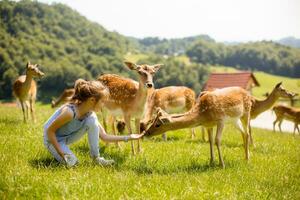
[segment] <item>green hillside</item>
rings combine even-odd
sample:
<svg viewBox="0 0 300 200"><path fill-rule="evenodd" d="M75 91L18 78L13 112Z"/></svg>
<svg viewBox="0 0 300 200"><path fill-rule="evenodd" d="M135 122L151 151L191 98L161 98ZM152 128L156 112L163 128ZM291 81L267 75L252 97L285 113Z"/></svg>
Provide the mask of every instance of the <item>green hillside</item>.
<svg viewBox="0 0 300 200"><path fill-rule="evenodd" d="M255 72L254 74L258 81L261 85L260 87L257 87L253 89L253 93L255 96L262 97L264 93L269 92L270 92L275 85L279 82L281 82L283 83L283 87L290 91L300 94L300 79L284 77L282 76L273 75L262 72Z"/></svg>
<svg viewBox="0 0 300 200"><path fill-rule="evenodd" d="M75 79L80 77L89 79L103 73L109 72L114 73L128 73L122 63L124 53L133 49L129 40L125 37L115 32L110 32L106 30L100 25L89 21L77 12L66 6L61 4L48 5L42 3L27 1L14 2L8 1L0 1L0 13L1 18L0 23L0 98L4 98L10 97L12 81L20 74L24 74L26 62L29 60L33 63L38 63L42 65L42 69L46 75L40 82L40 87L41 91L47 90L47 93L60 91L66 87L72 86Z"/></svg>

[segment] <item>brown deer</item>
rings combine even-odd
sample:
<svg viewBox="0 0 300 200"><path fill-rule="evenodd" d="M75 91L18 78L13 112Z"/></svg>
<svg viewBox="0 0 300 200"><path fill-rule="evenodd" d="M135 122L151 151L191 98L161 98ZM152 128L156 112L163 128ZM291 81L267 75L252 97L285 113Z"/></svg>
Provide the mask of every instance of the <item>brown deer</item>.
<svg viewBox="0 0 300 200"><path fill-rule="evenodd" d="M276 118L274 122L273 123L273 130L275 133L275 127L277 122L279 122L278 126L281 133L282 131L281 126L283 119L294 122L294 137L296 133L296 129L297 129L299 134L300 134L300 131L298 126L300 123L300 109L298 108L291 107L282 105L276 105L278 106L274 106L273 111L275 112Z"/></svg>
<svg viewBox="0 0 300 200"><path fill-rule="evenodd" d="M176 114L170 115L161 110L159 112L149 125L151 126L144 132L145 136L151 136L160 134L170 130L174 130L192 127L203 126L208 129L209 136L211 160L210 159L211 165L214 161L214 153L213 146L214 142L212 129L215 125L217 128L215 139L218 152L220 165L224 168L225 166L220 147L223 128L225 123L229 121L233 121L238 129L242 134L245 152L245 157L247 161L249 158L249 131L250 111L252 103L250 94L245 90L239 87L229 87L227 88L219 89L202 93L198 96L196 103L191 110L183 114Z"/></svg>
<svg viewBox="0 0 300 200"><path fill-rule="evenodd" d="M170 86L168 87L161 88L159 89L155 89L150 96L148 101L144 119L142 121L141 127L143 127L142 130L143 130L145 124L151 119L157 108L160 108L168 113L176 112L185 111L185 112L191 109L195 102L196 97L195 92L191 89L187 87L181 86ZM193 139L195 134L194 132L194 129L195 128L191 129L191 135ZM166 133L164 133L163 136L164 140L166 140Z"/></svg>
<svg viewBox="0 0 300 200"><path fill-rule="evenodd" d="M45 74L38 69L38 64L31 64L29 61L26 66L26 75L19 76L15 82L13 84L13 92L14 96L18 99L21 105L23 114L24 122L26 122L28 118L28 109L30 109L33 122L35 122L34 106L36 98L37 90L37 85L35 81L34 82L33 77L41 77Z"/></svg>
<svg viewBox="0 0 300 200"><path fill-rule="evenodd" d="M266 99L262 100L259 100L254 97L252 97L251 119L251 120L254 119L263 112L272 108L279 98L291 98L296 95L295 94L289 92L281 86L283 82L279 82L274 88L272 92L268 95ZM250 144L254 145L254 144L252 136L251 125L249 130L250 136Z"/></svg>
<svg viewBox="0 0 300 200"><path fill-rule="evenodd" d="M163 64L148 65L144 64L142 65L138 65L131 62L126 61L125 64L130 70L136 71L139 75L139 82L113 74L108 74L98 77L98 81L100 81L106 86L107 86L110 92L110 95L104 103L104 107L108 109L113 116L123 115L127 129L131 135L132 131L130 122L131 118L135 118L136 133L140 133L140 119L144 113L146 101L148 97L148 90L154 88L153 79L154 75ZM132 153L135 154L133 142L131 142ZM138 151L141 151L140 145L138 140Z"/></svg>
<svg viewBox="0 0 300 200"><path fill-rule="evenodd" d="M52 109L53 108L57 106L62 103L65 103L70 101L75 92L75 89L73 88L69 88L71 89L65 89L61 95L59 96L57 100L52 100L51 105Z"/></svg>

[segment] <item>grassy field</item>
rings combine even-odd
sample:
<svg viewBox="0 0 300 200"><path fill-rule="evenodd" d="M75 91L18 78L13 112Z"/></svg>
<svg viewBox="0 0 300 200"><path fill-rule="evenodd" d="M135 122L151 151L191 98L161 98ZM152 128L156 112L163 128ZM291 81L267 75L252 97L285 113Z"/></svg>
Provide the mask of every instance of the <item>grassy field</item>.
<svg viewBox="0 0 300 200"><path fill-rule="evenodd" d="M71 170L60 165L54 160L43 146L42 133L43 124L53 111L49 105L37 105L37 112L38 123L31 125L22 123L21 109L14 107L0 106L0 199L131 199L300 199L300 136L295 138L289 134L280 134L254 128L254 136L257 146L251 149L251 158L248 164L244 159L241 136L238 132L233 130L230 125L226 127L222 142L223 155L225 160L226 169L222 169L217 166L209 166L209 145L201 140L199 130L197 130L197 138L192 140L188 130L177 131L168 134L170 139L164 143L160 137L149 139L143 141L143 152L136 156L131 156L129 143L122 143L121 149L116 149L113 144L107 147L101 142L101 153L103 157L115 159L117 163L114 167L106 168L95 166L89 158L89 151L86 137L70 147L80 160L80 164Z"/></svg>

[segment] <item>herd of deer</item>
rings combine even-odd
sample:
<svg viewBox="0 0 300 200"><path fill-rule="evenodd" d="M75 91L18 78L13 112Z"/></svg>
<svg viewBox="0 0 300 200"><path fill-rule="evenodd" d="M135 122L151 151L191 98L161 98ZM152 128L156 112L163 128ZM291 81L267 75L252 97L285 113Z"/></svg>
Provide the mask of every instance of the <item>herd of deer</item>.
<svg viewBox="0 0 300 200"><path fill-rule="evenodd" d="M115 135L115 123L117 117L122 116L125 122L117 124L118 130L124 129L126 123L129 134L133 133L131 125L131 118L135 118L135 125L136 133L151 136L161 134L165 134L167 131L185 128L191 128L192 137L194 137L194 128L198 126L203 126L207 130L209 138L211 159L212 164L214 161L214 154L213 145L216 144L218 152L220 166L225 167L220 147L221 143L222 132L225 123L231 121L242 134L246 160L249 160L249 143L254 145L253 141L250 121L266 110L271 109L279 98L290 98L296 95L287 91L278 83L274 88L270 95L264 100L258 100L252 96L245 90L239 87L231 87L202 92L197 98L194 91L186 87L171 86L158 89L154 89L153 78L154 74L158 71L162 64L149 65L138 65L134 63L125 61L125 64L129 69L135 71L139 77L139 82L113 74L107 74L99 76L97 80L106 86L110 90L109 98L103 102L103 107L107 109L112 119L109 123ZM15 97L20 101L25 122L28 118L29 107L34 121L34 103L36 98L37 86L32 77L41 77L45 75L38 69L38 65L33 65L28 62L26 68L26 75L21 76L13 83L13 90ZM279 105L273 108L277 118L274 122L274 132L276 123L279 122L279 127L281 132L281 124L283 119L291 121L295 123L294 134L297 129L300 135L298 124L300 123L300 110L295 108ZM66 89L56 101L52 101L52 108L62 103L68 102L74 94L74 89ZM103 116L104 127L107 128L106 121L107 116ZM133 142L131 144L132 153L135 154L135 150ZM168 112L174 112L185 112L181 114L168 114ZM217 127L215 139L213 133L213 127ZM137 141L138 151L141 150L140 142Z"/></svg>

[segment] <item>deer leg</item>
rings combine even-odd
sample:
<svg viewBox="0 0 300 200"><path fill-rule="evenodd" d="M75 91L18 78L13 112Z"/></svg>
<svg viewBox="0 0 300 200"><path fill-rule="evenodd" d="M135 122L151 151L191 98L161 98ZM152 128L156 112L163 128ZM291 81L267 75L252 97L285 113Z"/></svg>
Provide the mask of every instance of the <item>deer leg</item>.
<svg viewBox="0 0 300 200"><path fill-rule="evenodd" d="M297 125L298 134L300 134L300 132L298 124Z"/></svg>
<svg viewBox="0 0 300 200"><path fill-rule="evenodd" d="M297 123L295 121L294 124L294 133L293 131L294 138L296 135L296 130L298 127Z"/></svg>
<svg viewBox="0 0 300 200"><path fill-rule="evenodd" d="M283 121L284 120L280 120L279 125L278 124L280 132L282 133L281 125Z"/></svg>
<svg viewBox="0 0 300 200"><path fill-rule="evenodd" d="M221 168L225 168L225 166L221 151L221 146L220 148L221 142L222 131L224 127L224 122L219 122L217 126L216 139L215 137L217 149L218 150L219 160L219 164L223 167Z"/></svg>
<svg viewBox="0 0 300 200"><path fill-rule="evenodd" d="M107 128L106 118L103 108L101 108L100 113L101 111L102 119L102 123L104 128L106 132L108 131Z"/></svg>
<svg viewBox="0 0 300 200"><path fill-rule="evenodd" d="M245 141L244 130L242 124L240 120L237 120L235 124L234 122L235 127L240 131L243 141L243 144L245 148Z"/></svg>
<svg viewBox="0 0 300 200"><path fill-rule="evenodd" d="M254 147L255 147L255 145L253 141L252 133L252 129L250 123L249 125L249 129L247 130L249 130L250 144L251 145Z"/></svg>
<svg viewBox="0 0 300 200"><path fill-rule="evenodd" d="M21 106L23 115L23 121L26 122L25 110L25 106L23 101L20 101Z"/></svg>
<svg viewBox="0 0 300 200"><path fill-rule="evenodd" d="M136 132L138 134L140 134L140 119L139 118L135 118L135 122ZM140 140L137 140L137 149L138 153L140 153L142 149L141 150Z"/></svg>
<svg viewBox="0 0 300 200"><path fill-rule="evenodd" d="M162 135L163 140L166 141L167 141L167 135L168 134L164 133Z"/></svg>
<svg viewBox="0 0 300 200"><path fill-rule="evenodd" d="M273 123L273 132L277 131L276 130L276 124L278 121L277 117L276 119Z"/></svg>
<svg viewBox="0 0 300 200"><path fill-rule="evenodd" d="M205 135L206 131L205 133L205 128L203 127L201 127L202 140L205 142L206 142Z"/></svg>
<svg viewBox="0 0 300 200"><path fill-rule="evenodd" d="M189 129L191 130L191 139L194 139L195 137L195 128L193 128Z"/></svg>
<svg viewBox="0 0 300 200"><path fill-rule="evenodd" d="M117 133L115 129L115 124L116 118L113 116L112 115L110 119L111 121L110 120L113 135L117 135ZM120 146L118 142L115 143L116 147L120 148Z"/></svg>
<svg viewBox="0 0 300 200"><path fill-rule="evenodd" d="M242 123L244 131L243 130L244 140L244 146L245 154L245 158L248 162L250 156L249 149L249 144L250 140L249 142L250 136L249 132L250 122L250 118L251 117L247 116L243 118L242 119Z"/></svg>
<svg viewBox="0 0 300 200"><path fill-rule="evenodd" d="M213 132L213 128L209 128L207 129L208 133L210 146L210 165L214 165L213 164L215 160L214 149L214 143Z"/></svg>
<svg viewBox="0 0 300 200"><path fill-rule="evenodd" d="M125 115L124 118L126 126L128 129L129 134L132 134L131 124L130 123L130 119L131 117L127 115ZM132 154L135 155L135 153L134 144L132 140L131 141L131 146Z"/></svg>
<svg viewBox="0 0 300 200"><path fill-rule="evenodd" d="M34 109L35 100L34 99L30 99L30 106L31 116L34 123L36 122L35 115L35 107Z"/></svg>
<svg viewBox="0 0 300 200"><path fill-rule="evenodd" d="M28 101L25 101L25 109L26 107L25 111L27 120L29 120L29 106L30 108L29 103Z"/></svg>

